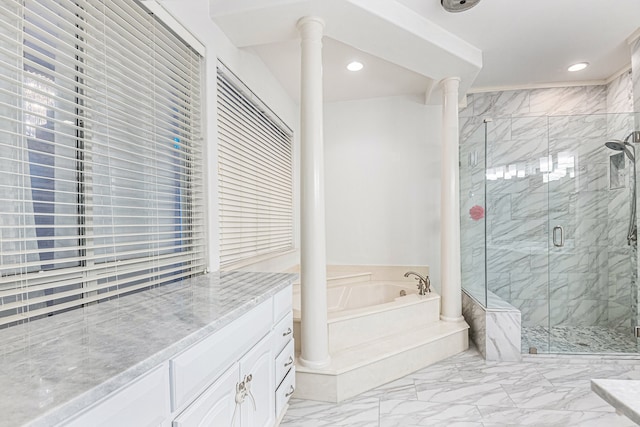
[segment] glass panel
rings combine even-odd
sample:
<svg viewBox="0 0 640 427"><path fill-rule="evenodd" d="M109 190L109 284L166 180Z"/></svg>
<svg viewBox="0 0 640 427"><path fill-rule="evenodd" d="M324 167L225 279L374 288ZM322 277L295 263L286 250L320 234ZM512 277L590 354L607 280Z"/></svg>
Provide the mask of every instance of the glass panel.
<svg viewBox="0 0 640 427"><path fill-rule="evenodd" d="M635 243L632 237L634 233L635 201L635 144L626 138L633 132L633 114L592 114L591 115L555 116L549 117L549 171L547 175L549 192L549 351L555 353L628 353L637 351L637 342L632 329L637 310ZM614 141L610 149L604 144L608 141Z"/></svg>
<svg viewBox="0 0 640 427"><path fill-rule="evenodd" d="M460 143L460 186L462 285L467 293L486 306L487 302L485 266L485 224L486 218L485 211L486 207L485 188L486 154L486 132L487 126L481 118L460 118L460 125L461 134Z"/></svg>

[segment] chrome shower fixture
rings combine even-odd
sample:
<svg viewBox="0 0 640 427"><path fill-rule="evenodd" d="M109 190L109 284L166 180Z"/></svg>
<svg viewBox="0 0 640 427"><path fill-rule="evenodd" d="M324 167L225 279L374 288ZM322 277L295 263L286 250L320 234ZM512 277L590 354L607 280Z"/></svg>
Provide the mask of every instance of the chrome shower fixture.
<svg viewBox="0 0 640 427"><path fill-rule="evenodd" d="M481 0L441 0L441 4L446 11L455 13L465 11L471 8L477 4Z"/></svg>

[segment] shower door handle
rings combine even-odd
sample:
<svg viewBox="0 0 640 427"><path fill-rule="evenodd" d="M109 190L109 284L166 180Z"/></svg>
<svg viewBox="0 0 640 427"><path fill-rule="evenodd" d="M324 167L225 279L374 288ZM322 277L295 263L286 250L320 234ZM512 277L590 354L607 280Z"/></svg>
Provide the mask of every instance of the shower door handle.
<svg viewBox="0 0 640 427"><path fill-rule="evenodd" d="M559 247L565 246L564 245L564 232L563 227L559 226L555 226L553 229L552 234L553 242L554 246ZM557 238L557 233L559 230L559 241Z"/></svg>

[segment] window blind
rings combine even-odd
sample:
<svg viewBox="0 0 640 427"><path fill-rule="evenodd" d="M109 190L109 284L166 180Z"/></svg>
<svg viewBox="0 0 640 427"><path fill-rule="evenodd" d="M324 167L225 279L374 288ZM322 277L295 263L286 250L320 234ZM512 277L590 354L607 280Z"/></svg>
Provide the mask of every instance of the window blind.
<svg viewBox="0 0 640 427"><path fill-rule="evenodd" d="M254 257L293 249L292 138L292 132L249 89L221 64L218 68L218 85L219 191L220 255L221 267Z"/></svg>
<svg viewBox="0 0 640 427"><path fill-rule="evenodd" d="M174 281L196 274L205 268L204 217L201 132L201 57L138 3L132 0L0 0L0 326L5 326Z"/></svg>

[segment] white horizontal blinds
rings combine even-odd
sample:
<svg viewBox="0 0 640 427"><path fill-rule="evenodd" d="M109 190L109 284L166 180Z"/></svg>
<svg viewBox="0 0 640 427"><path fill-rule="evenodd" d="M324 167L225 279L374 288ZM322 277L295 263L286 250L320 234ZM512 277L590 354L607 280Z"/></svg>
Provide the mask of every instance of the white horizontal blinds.
<svg viewBox="0 0 640 427"><path fill-rule="evenodd" d="M16 1L0 0L0 263L0 326L180 279L204 270L205 254L200 125L200 81L201 57L132 0L32 0Z"/></svg>
<svg viewBox="0 0 640 427"><path fill-rule="evenodd" d="M287 250L293 248L292 144L292 136L289 130L265 107L229 72L219 67L218 74L219 184L220 240L220 261L222 266L257 256Z"/></svg>

